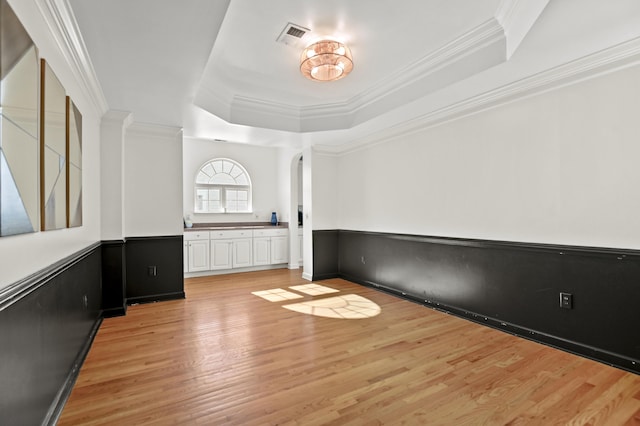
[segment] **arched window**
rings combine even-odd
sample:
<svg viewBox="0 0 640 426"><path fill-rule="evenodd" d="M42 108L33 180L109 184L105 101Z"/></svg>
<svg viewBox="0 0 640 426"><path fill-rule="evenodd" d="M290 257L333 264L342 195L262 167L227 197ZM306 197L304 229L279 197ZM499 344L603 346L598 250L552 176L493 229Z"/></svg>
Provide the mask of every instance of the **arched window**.
<svg viewBox="0 0 640 426"><path fill-rule="evenodd" d="M242 165L232 160L224 158L217 158L209 161L200 168L196 176L195 185L195 212L204 213L223 213L252 212L251 181L249 175Z"/></svg>

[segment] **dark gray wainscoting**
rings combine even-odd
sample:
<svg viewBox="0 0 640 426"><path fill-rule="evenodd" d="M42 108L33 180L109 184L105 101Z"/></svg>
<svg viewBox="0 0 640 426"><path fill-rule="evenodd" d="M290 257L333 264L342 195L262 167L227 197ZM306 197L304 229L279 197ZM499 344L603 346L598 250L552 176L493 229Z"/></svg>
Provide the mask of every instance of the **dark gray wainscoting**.
<svg viewBox="0 0 640 426"><path fill-rule="evenodd" d="M175 299L185 298L183 268L183 235L176 236L128 237L125 242L126 284L126 304L144 303Z"/></svg>
<svg viewBox="0 0 640 426"><path fill-rule="evenodd" d="M317 280L334 278L339 276L338 261L339 263L338 252L338 230L314 230L312 242L313 252L313 279Z"/></svg>
<svg viewBox="0 0 640 426"><path fill-rule="evenodd" d="M0 423L8 425L34 425L55 423L72 388L78 373L101 321L101 245L97 243L77 253L64 259L37 273L0 291Z"/></svg>
<svg viewBox="0 0 640 426"><path fill-rule="evenodd" d="M126 314L126 274L125 251L125 240L111 240L102 242L102 276L103 316L108 317L121 316Z"/></svg>
<svg viewBox="0 0 640 426"><path fill-rule="evenodd" d="M462 317L640 374L640 341L637 330L640 320L640 255L639 251L458 239L337 230L314 232L314 279L333 274L346 279L393 293L436 309L452 313ZM329 264L334 255L315 251L317 237L319 248L337 239L337 262ZM573 309L560 309L560 292L573 294ZM323 266L316 278L316 260Z"/></svg>

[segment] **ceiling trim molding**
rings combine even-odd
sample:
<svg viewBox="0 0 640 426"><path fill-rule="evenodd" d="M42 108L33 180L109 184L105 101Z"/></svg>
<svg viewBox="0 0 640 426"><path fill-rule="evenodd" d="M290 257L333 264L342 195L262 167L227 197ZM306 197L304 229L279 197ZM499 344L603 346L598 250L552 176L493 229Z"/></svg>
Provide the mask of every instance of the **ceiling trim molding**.
<svg viewBox="0 0 640 426"><path fill-rule="evenodd" d="M146 137L156 139L160 138L173 140L178 138L182 140L182 127L166 126L147 123L133 122L127 127L125 138L129 136Z"/></svg>
<svg viewBox="0 0 640 426"><path fill-rule="evenodd" d="M125 128L133 123L133 114L127 111L113 110L109 110L101 117L101 125L115 125L120 126Z"/></svg>
<svg viewBox="0 0 640 426"><path fill-rule="evenodd" d="M343 102L338 102L315 105L304 106L300 108L301 117L309 119L326 118L348 114L352 114L356 111L350 107L349 101L341 101Z"/></svg>
<svg viewBox="0 0 640 426"><path fill-rule="evenodd" d="M391 93L424 79L438 70L453 64L462 57L469 55L482 49L491 44L501 40L504 36L503 28L494 17L475 28L411 64L401 69L380 81L370 89L350 99L346 104L355 105L351 108L352 112L360 110L386 97Z"/></svg>
<svg viewBox="0 0 640 426"><path fill-rule="evenodd" d="M289 131L300 132L346 129L375 117L380 110L393 109L407 102L407 92L414 100L440 87L435 82L447 85L467 76L506 61L505 34L499 21L493 17L478 26L380 81L369 89L356 95L345 101L305 106L301 107L250 97L237 95L226 101L214 90L202 86L196 100L200 106L232 123ZM228 115L220 115L220 109L229 111Z"/></svg>
<svg viewBox="0 0 640 426"><path fill-rule="evenodd" d="M228 122L231 122L230 118L231 114L230 110L231 100L233 96L231 93L225 93L226 97L220 92L203 85L201 85L193 103L197 107L202 109Z"/></svg>
<svg viewBox="0 0 640 426"><path fill-rule="evenodd" d="M548 4L549 0L537 0L533 2L526 0L502 0L496 12L495 16L504 29L507 41L506 48L507 60L511 57L516 50Z"/></svg>
<svg viewBox="0 0 640 426"><path fill-rule="evenodd" d="M109 110L107 102L92 64L82 36L70 6L67 0L36 0L37 5L62 55L68 64L73 74L91 100L100 117Z"/></svg>
<svg viewBox="0 0 640 426"><path fill-rule="evenodd" d="M508 22L512 21L516 10L521 0L502 0L498 6L495 14L495 18L502 24L503 28L508 26Z"/></svg>
<svg viewBox="0 0 640 426"><path fill-rule="evenodd" d="M341 102L312 106L297 107L289 104L279 103L263 99L240 96L235 96L231 104L231 123L274 128L281 130L296 132L305 132L323 130L328 126L332 129L343 129L351 127L354 111L347 103Z"/></svg>
<svg viewBox="0 0 640 426"><path fill-rule="evenodd" d="M300 132L301 128L300 111L299 109L290 105L254 98L239 96L234 96L231 107L230 121L233 123L267 128L271 127L287 131Z"/></svg>
<svg viewBox="0 0 640 426"><path fill-rule="evenodd" d="M533 75L451 105L430 112L392 127L339 146L325 145L313 145L317 150L327 152L345 154L416 133L441 124L479 113L504 104L540 94L608 74L636 64L640 63L640 37L639 37L567 63Z"/></svg>
<svg viewBox="0 0 640 426"><path fill-rule="evenodd" d="M238 108L249 111L262 112L275 115L279 115L286 118L295 119L300 119L300 108L288 104L275 102L267 100L236 95L234 96L232 101L233 109Z"/></svg>

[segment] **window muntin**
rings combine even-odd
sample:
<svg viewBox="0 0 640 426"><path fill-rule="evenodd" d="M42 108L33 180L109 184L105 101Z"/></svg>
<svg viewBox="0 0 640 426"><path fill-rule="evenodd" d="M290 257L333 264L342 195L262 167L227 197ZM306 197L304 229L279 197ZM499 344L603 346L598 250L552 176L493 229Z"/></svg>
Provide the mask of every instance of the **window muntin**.
<svg viewBox="0 0 640 426"><path fill-rule="evenodd" d="M252 211L251 198L251 183L249 175L241 164L229 159L219 158L208 161L200 168L196 176L195 189L195 203L194 212L199 213L240 213Z"/></svg>

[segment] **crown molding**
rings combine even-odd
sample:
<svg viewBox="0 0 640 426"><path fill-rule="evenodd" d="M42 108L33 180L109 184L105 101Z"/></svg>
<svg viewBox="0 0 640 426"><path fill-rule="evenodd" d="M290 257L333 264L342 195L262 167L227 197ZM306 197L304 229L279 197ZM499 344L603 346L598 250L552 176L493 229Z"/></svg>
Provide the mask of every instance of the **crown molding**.
<svg viewBox="0 0 640 426"><path fill-rule="evenodd" d="M127 127L125 139L128 136L147 137L157 139L157 138L172 139L179 139L182 141L182 127L166 126L148 123L133 122Z"/></svg>
<svg viewBox="0 0 640 426"><path fill-rule="evenodd" d="M355 112L383 99L393 92L421 81L426 80L435 72L448 66L452 66L463 57L478 52L490 45L504 40L504 31L497 19L491 18L463 35L453 40L427 55L392 74L379 82L369 90L363 92L349 100L347 104L352 105L351 110Z"/></svg>
<svg viewBox="0 0 640 426"><path fill-rule="evenodd" d="M108 105L92 64L90 58L68 0L36 0L37 5L62 55L69 66L74 76L88 95L100 117L108 110Z"/></svg>
<svg viewBox="0 0 640 426"><path fill-rule="evenodd" d="M281 117L285 119L299 119L300 115L300 108L288 104L275 102L267 100L243 96L236 95L231 102L232 108L231 107L232 112L243 111L253 112L256 113L262 111L267 114Z"/></svg>
<svg viewBox="0 0 640 426"><path fill-rule="evenodd" d="M247 125L268 128L274 128L281 130L295 132L300 132L302 123L299 108L286 104L255 98L240 96L234 96L230 106L230 121L236 124Z"/></svg>
<svg viewBox="0 0 640 426"><path fill-rule="evenodd" d="M196 95L193 101L194 105L228 122L231 122L231 115L230 111L233 94L225 87L212 88L201 83L199 87Z"/></svg>
<svg viewBox="0 0 640 426"><path fill-rule="evenodd" d="M345 102L298 107L289 104L279 103L263 99L241 96L234 96L230 106L231 114L230 118L232 123L262 127L294 132L303 132L320 131L329 129L346 129L352 126L354 110Z"/></svg>
<svg viewBox="0 0 640 426"><path fill-rule="evenodd" d="M515 14L515 10L517 9L519 4L522 0L502 0L498 6L495 14L495 18L502 24L503 28L508 26L508 22L512 21Z"/></svg>
<svg viewBox="0 0 640 426"><path fill-rule="evenodd" d="M468 76L505 61L505 36L503 28L496 18L492 17L480 25L382 80L367 90L345 101L313 105L299 106L244 96L230 96L226 88L213 89L206 87L201 87L196 99L197 104L212 113L232 123L296 132L304 132L347 129L374 118L382 111L392 109L406 103L408 98L416 99ZM472 60L463 62L471 56Z"/></svg>
<svg viewBox="0 0 640 426"><path fill-rule="evenodd" d="M133 114L127 111L113 110L109 110L102 116L101 123L102 125L117 126L125 128L129 127L133 122Z"/></svg>
<svg viewBox="0 0 640 426"><path fill-rule="evenodd" d="M512 56L549 2L549 0L537 0L533 2L526 0L502 0L498 7L495 17L504 29L507 41L506 48L506 55L508 60Z"/></svg>
<svg viewBox="0 0 640 426"><path fill-rule="evenodd" d="M438 125L478 113L511 102L540 94L608 74L625 68L640 63L640 37L628 41L525 78L445 107L432 111L395 126L355 140L347 144L337 146L327 145L314 145L318 151L345 154L367 148L382 143L419 132Z"/></svg>

